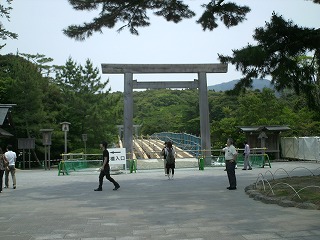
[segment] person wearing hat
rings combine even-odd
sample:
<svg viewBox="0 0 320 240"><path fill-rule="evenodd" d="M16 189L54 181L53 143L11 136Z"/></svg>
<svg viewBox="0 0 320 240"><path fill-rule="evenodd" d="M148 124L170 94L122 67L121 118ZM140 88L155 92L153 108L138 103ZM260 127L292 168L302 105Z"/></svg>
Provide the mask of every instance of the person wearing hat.
<svg viewBox="0 0 320 240"><path fill-rule="evenodd" d="M112 190L117 190L121 187L120 186L110 175L109 156L109 152L107 149L107 143L108 142L104 141L100 144L100 147L103 151L103 164L101 168L100 167L99 181L99 185L97 189L94 189L94 191L102 191L103 180L104 176L105 176L107 180L108 180L114 184L114 189Z"/></svg>

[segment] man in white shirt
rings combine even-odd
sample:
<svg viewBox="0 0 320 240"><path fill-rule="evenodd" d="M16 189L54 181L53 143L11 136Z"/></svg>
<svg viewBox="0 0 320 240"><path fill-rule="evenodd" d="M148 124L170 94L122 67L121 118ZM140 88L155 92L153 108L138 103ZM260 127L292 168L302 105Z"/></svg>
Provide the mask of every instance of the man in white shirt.
<svg viewBox="0 0 320 240"><path fill-rule="evenodd" d="M16 189L16 183L15 170L16 154L16 153L12 151L12 145L8 145L7 148L7 152L5 153L5 157L8 162L8 166L5 171L5 188L8 188L9 186L9 172L11 173L13 184L13 189Z"/></svg>
<svg viewBox="0 0 320 240"><path fill-rule="evenodd" d="M226 170L227 172L229 183L229 187L227 187L227 189L231 190L235 190L237 189L236 185L237 186L235 173L235 169L237 156L238 154L236 149L233 144L233 141L230 137L227 141L227 145L223 150L225 153Z"/></svg>

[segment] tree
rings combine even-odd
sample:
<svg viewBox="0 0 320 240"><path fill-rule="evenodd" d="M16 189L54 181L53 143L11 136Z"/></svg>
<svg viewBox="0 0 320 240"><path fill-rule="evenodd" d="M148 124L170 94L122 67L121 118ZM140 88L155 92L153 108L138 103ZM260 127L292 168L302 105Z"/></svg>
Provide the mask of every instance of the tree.
<svg viewBox="0 0 320 240"><path fill-rule="evenodd" d="M72 138L73 149L82 146L81 141L81 134L88 134L88 146L94 146L99 141L103 140L112 141L115 131L115 125L109 110L110 105L109 105L107 100L109 89L105 88L110 81L101 82L98 69L94 68L90 60L88 59L84 67L73 61L71 57L70 57L61 69L57 69L56 78L55 80L63 93L63 97L65 103L60 113L59 119L62 121L66 121L71 123L70 132L70 138Z"/></svg>
<svg viewBox="0 0 320 240"><path fill-rule="evenodd" d="M0 4L0 16L1 18L5 18L8 21L10 21L10 12L12 9L12 7L10 6L13 0L6 0L7 6L4 5L6 4ZM4 25L3 24L1 20L0 23L0 39L5 40L6 40L9 38L13 39L17 39L18 37L19 36L15 33L9 31L5 29ZM2 49L6 44L2 45L0 45L0 49Z"/></svg>
<svg viewBox="0 0 320 240"><path fill-rule="evenodd" d="M281 118L285 104L276 97L274 91L270 89L265 88L261 92L257 92L251 91L241 95L238 98L238 106L236 110L236 114L238 117L238 124L243 126L266 125L287 125L288 123L285 118Z"/></svg>
<svg viewBox="0 0 320 240"><path fill-rule="evenodd" d="M50 63L54 60L53 59L42 54L36 53L38 54L33 54L19 53L19 52L16 54L23 57L37 66L39 70L43 77L51 78L52 73L54 73L56 69L60 68L60 66L53 65Z"/></svg>
<svg viewBox="0 0 320 240"><path fill-rule="evenodd" d="M15 116L15 122L17 135L21 137L32 137L37 136L41 125L46 119L43 105L42 103L44 94L43 87L46 80L41 75L38 70L37 66L36 66L22 57L15 55L6 55L4 56L0 56L0 66L1 70L0 81L4 89L3 94L0 98L3 103L13 103L18 104L12 110Z"/></svg>
<svg viewBox="0 0 320 240"><path fill-rule="evenodd" d="M199 103L197 91L193 90L184 90L182 91L178 90L163 89L159 90L148 90L140 92L134 92L134 123L142 125L141 129L141 133L145 135L152 134L156 132L185 132L199 135L200 132Z"/></svg>
<svg viewBox="0 0 320 240"><path fill-rule="evenodd" d="M250 87L253 78L263 78L269 74L272 78L272 82L277 90L292 89L299 95L303 94L307 99L308 104L310 108L320 110L320 80L319 76L320 72L320 29L307 28L298 26L291 21L285 21L282 17L273 13L270 23L266 23L265 27L256 28L253 38L257 41L257 45L249 45L239 50L233 50L233 56L227 56L219 55L220 60L225 63L231 63L235 65L237 70L241 71L244 76L241 80L235 87L233 93L238 93L245 90L246 87Z"/></svg>
<svg viewBox="0 0 320 240"><path fill-rule="evenodd" d="M10 140L12 143L17 142L17 138L35 138L37 147L36 152L32 150L33 155L38 162L37 153L41 152L42 143L40 141L42 138L41 134L39 130L43 128L54 128L54 112L58 111L55 104L53 108L47 109L47 98L46 96L50 94L54 88L49 82L48 79L42 76L37 65L27 60L19 55L0 55L0 99L1 103L13 103L17 105L12 108L12 113L14 126L14 130L10 129L9 132L13 131L15 141ZM55 156L55 151L53 149L52 156ZM57 109L54 111L49 111L52 109Z"/></svg>
<svg viewBox="0 0 320 240"><path fill-rule="evenodd" d="M137 28L142 27L146 27L150 25L148 14L151 10L156 16L164 17L167 21L177 23L181 22L184 19L189 19L195 16L195 14L186 3L185 5L182 0L125 0L121 1L115 0L69 0L69 2L75 10L88 11L100 9L100 13L98 17L94 18L91 22L80 25L72 25L63 30L64 33L71 38L82 41L91 36L94 32L98 32L102 33L102 27L113 28L118 22L122 22L125 24L119 28L118 31L128 28L132 34L139 35ZM202 26L203 30L212 30L218 27L218 22L222 21L225 26L230 27L235 26L244 21L246 15L250 10L250 8L246 6L240 6L231 2L223 0L213 0L206 4L201 5L205 9L198 21L196 22Z"/></svg>
<svg viewBox="0 0 320 240"><path fill-rule="evenodd" d="M61 67L49 64L53 61L53 59L42 54L35 54L17 53L17 55L22 57L25 59L37 68L37 72L42 76L42 84L40 90L42 94L42 102L45 113L45 117L46 127L49 128L55 127L57 117L61 110L63 103L62 94L60 90L56 84L55 85L52 77L52 73L58 68Z"/></svg>
<svg viewBox="0 0 320 240"><path fill-rule="evenodd" d="M291 136L319 136L320 132L320 127L319 129L320 121L320 115L318 111L310 110L307 105L306 99L302 96L298 96L292 91L287 90L282 93L280 99L283 105L282 114L277 118L283 123L289 125L292 130L288 134Z"/></svg>
<svg viewBox="0 0 320 240"><path fill-rule="evenodd" d="M62 31L69 37L77 40L82 41L91 36L96 32L102 33L102 28L114 28L118 22L122 22L123 24L118 30L119 32L128 27L131 33L137 35L139 34L137 28L142 27L146 27L150 25L148 13L152 12L157 16L163 17L170 22L178 23L185 19L190 19L196 15L183 0L125 0L121 1L115 0L69 0L69 2L74 9L80 11L85 11L100 10L98 17L96 17L90 22L79 25L71 25ZM252 10L247 6L240 6L230 1L222 0L208 0L208 4L202 4L204 11L196 22L196 23L200 24L203 30L213 30L218 27L218 23L221 22L227 27L236 26L246 20L246 15ZM320 0L311 0L315 3L319 4Z"/></svg>

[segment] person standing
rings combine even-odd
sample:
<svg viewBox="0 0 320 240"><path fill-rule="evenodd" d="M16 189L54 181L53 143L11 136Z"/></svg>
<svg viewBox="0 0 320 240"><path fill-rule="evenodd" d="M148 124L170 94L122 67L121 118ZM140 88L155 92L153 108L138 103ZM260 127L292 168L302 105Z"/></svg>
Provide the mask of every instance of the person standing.
<svg viewBox="0 0 320 240"><path fill-rule="evenodd" d="M252 167L251 167L249 159L250 159L250 147L247 141L245 141L244 146L245 144L244 149L244 168L241 170L252 170Z"/></svg>
<svg viewBox="0 0 320 240"><path fill-rule="evenodd" d="M3 153L2 148L0 148L0 193L2 192L3 182L3 176L8 163Z"/></svg>
<svg viewBox="0 0 320 240"><path fill-rule="evenodd" d="M237 188L237 184L236 179L235 170L237 155L238 154L236 149L233 144L233 140L230 138L228 138L227 143L227 145L223 150L225 153L226 169L229 182L229 187L227 187L227 189L232 190L236 190Z"/></svg>
<svg viewBox="0 0 320 240"><path fill-rule="evenodd" d="M167 142L167 145L165 149L166 163L166 167L168 179L173 179L174 175L175 161L175 152L174 150L171 142ZM170 171L171 173L171 178L170 175Z"/></svg>
<svg viewBox="0 0 320 240"><path fill-rule="evenodd" d="M166 158L165 149L167 146L167 142L164 142L164 147L161 152L162 157L163 155L164 164L164 168L165 176L167 176L166 163Z"/></svg>
<svg viewBox="0 0 320 240"><path fill-rule="evenodd" d="M109 152L107 149L107 143L108 142L104 141L100 144L100 148L102 148L103 152L103 164L100 170L99 179L99 185L97 189L94 189L94 191L102 191L103 179L105 175L107 177L105 178L114 184L114 189L112 190L117 190L121 187L120 186L110 175L109 156Z"/></svg>
<svg viewBox="0 0 320 240"><path fill-rule="evenodd" d="M8 188L9 186L9 173L11 174L13 183L13 189L16 189L16 184L15 167L16 158L16 153L12 151L12 145L8 145L7 147L7 151L4 155L7 161L8 161L8 165L5 171L5 188Z"/></svg>

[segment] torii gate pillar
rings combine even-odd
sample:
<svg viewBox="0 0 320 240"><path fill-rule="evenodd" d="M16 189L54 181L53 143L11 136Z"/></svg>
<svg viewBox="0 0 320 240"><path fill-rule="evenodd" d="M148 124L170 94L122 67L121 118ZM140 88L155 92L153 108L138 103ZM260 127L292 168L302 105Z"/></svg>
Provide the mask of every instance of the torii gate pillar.
<svg viewBox="0 0 320 240"><path fill-rule="evenodd" d="M133 74L131 73L125 73L124 76L124 146L126 149L127 155L127 159L132 159L133 157Z"/></svg>
<svg viewBox="0 0 320 240"><path fill-rule="evenodd" d="M208 97L207 82L206 73L204 72L200 72L199 74L198 72L199 88L199 102L200 120L200 124L201 144L201 148L204 152L203 153L204 156L209 157L211 156L211 148L210 131L209 112ZM206 157L206 162L208 165L208 160Z"/></svg>
<svg viewBox="0 0 320 240"><path fill-rule="evenodd" d="M206 73L227 73L227 64L102 64L102 74L124 74L124 146L127 152L127 159L132 159L133 153L133 89L160 88L199 88L199 94L200 123L201 143L201 149L206 159L206 163L209 164L211 153L210 128L208 99L207 86L207 80ZM193 81L149 82L138 82L133 80L133 73L139 74L150 73L198 73L198 80Z"/></svg>

